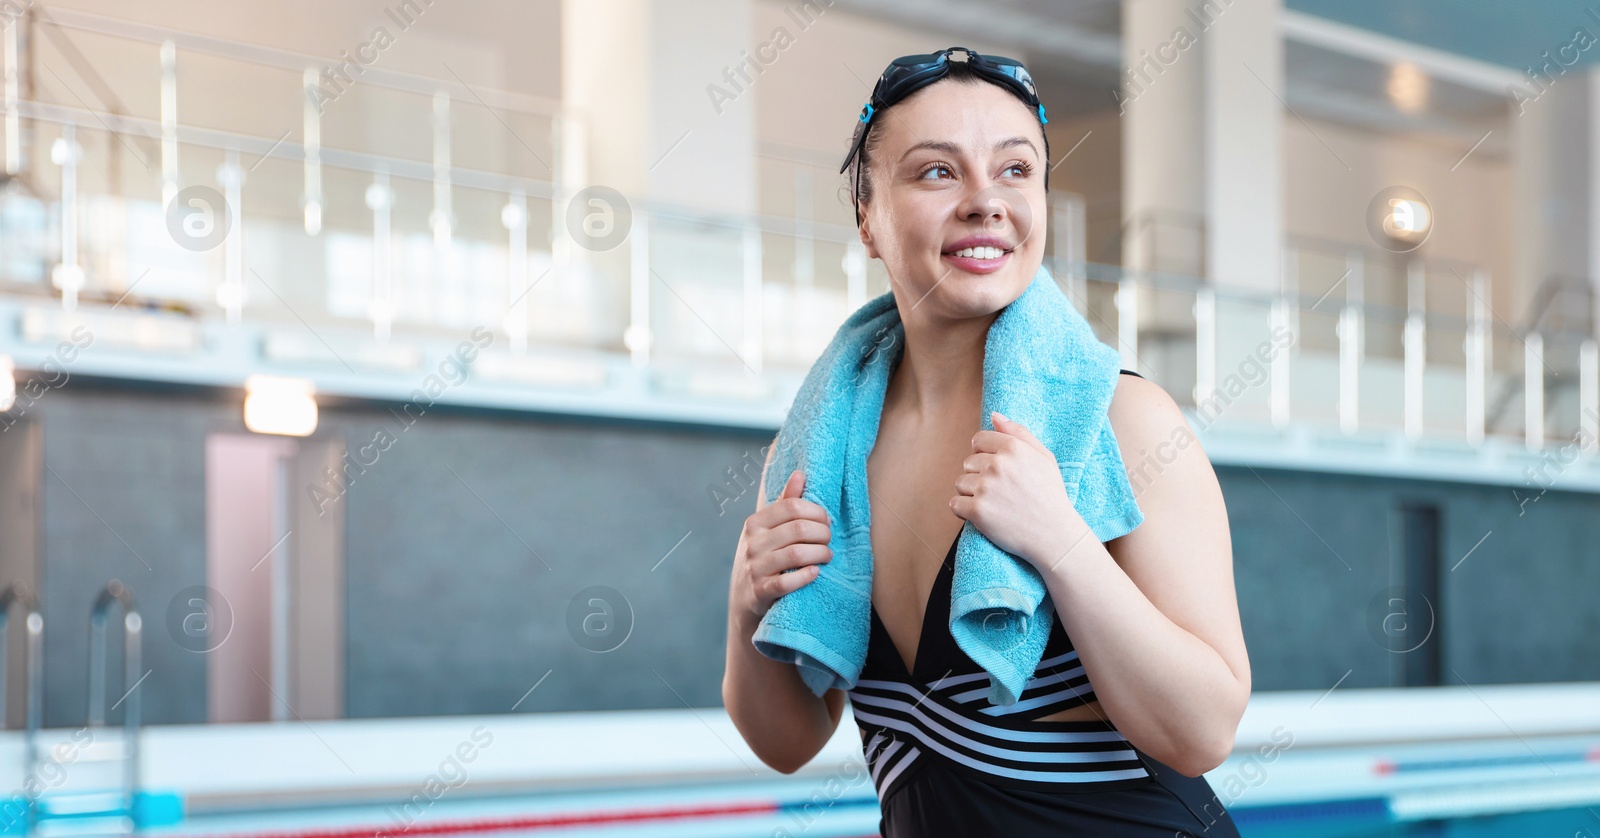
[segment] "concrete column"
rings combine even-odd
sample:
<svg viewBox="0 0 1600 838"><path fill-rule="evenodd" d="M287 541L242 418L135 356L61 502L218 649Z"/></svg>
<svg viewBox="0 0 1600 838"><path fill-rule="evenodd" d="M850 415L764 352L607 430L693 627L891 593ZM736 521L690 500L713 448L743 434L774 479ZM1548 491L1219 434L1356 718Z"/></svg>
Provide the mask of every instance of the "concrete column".
<svg viewBox="0 0 1600 838"><path fill-rule="evenodd" d="M670 241L651 232L646 204L668 204L691 211L739 216L754 211L756 203L756 97L760 92L760 76L774 51L767 33L753 33L751 0L562 0L562 104L576 123L563 133L564 159L557 210L564 215L573 197L588 187L606 186L623 194L630 223L633 232L623 241L600 247L560 219L554 258L557 282L581 282L591 310L607 318L595 326L601 334L625 344L641 364L657 338L649 327L650 295L664 292L645 268L663 265L662 252L727 254L738 264L738 238L725 229L707 231L696 245L696 234L674 234ZM673 280L695 271L713 272L704 259L681 257L671 260ZM588 195L581 203L595 207Z"/></svg>
<svg viewBox="0 0 1600 838"><path fill-rule="evenodd" d="M1217 0L1197 10L1197 16L1212 21L1199 46L1205 63L1205 138L1207 275L1216 283L1268 290L1278 289L1283 236L1282 139L1284 80L1282 38L1280 32L1281 0Z"/></svg>
<svg viewBox="0 0 1600 838"><path fill-rule="evenodd" d="M1124 120L1124 218L1129 226L1124 253L1125 265L1203 274L1221 284L1276 288L1282 227L1281 140L1283 65L1279 19L1282 0L1127 0L1123 9L1124 70L1121 97Z"/></svg>
<svg viewBox="0 0 1600 838"><path fill-rule="evenodd" d="M1199 53L1200 29L1185 13L1193 0L1128 0L1123 6L1124 71L1119 99L1123 123L1123 173L1124 265L1153 270L1180 268L1182 261L1192 262L1192 270L1201 270L1199 221L1205 211L1204 100L1204 63ZM1172 254L1174 238L1186 224L1193 232L1187 258ZM1159 262L1155 247L1164 251Z"/></svg>
<svg viewBox="0 0 1600 838"><path fill-rule="evenodd" d="M756 141L754 97L760 94L761 46L768 38L753 32L750 0L567 0L563 3L562 86L564 105L583 114L588 142L586 185L605 184L628 195L716 211L743 213L754 209L756 190Z"/></svg>
<svg viewBox="0 0 1600 838"><path fill-rule="evenodd" d="M1126 0L1123 6L1124 71L1119 96L1124 122L1124 264L1130 268L1203 277L1218 285L1276 291L1280 283L1283 218L1282 178L1283 54L1280 26L1281 0ZM1135 307L1138 338L1123 337L1125 363L1135 362L1128 345L1137 346L1137 360L1181 393L1191 381L1199 391L1211 388L1217 353L1237 354L1235 347L1220 345L1218 335L1245 335L1232 324L1223 324L1181 295L1144 293L1123 295L1118 305ZM1266 322L1248 324L1252 334Z"/></svg>
<svg viewBox="0 0 1600 838"><path fill-rule="evenodd" d="M1512 282L1495 289L1508 295L1495 302L1495 309L1510 317L1520 331L1534 313L1530 307L1539 286L1553 275L1594 278L1600 271L1600 237L1592 233L1599 218L1600 167L1595 164L1600 137L1594 121L1600 118L1600 79L1593 70L1557 72L1560 68L1551 63L1547 71L1528 81L1524 96L1513 97L1510 119L1514 202L1521 210L1515 214L1515 274Z"/></svg>

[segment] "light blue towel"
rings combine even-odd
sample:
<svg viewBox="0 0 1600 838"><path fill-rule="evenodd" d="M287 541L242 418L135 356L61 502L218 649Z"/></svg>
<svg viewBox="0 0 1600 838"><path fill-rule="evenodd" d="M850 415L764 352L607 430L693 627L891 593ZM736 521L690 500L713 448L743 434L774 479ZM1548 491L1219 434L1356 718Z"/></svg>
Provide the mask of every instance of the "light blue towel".
<svg viewBox="0 0 1600 838"><path fill-rule="evenodd" d="M904 352L904 329L891 290L868 302L847 318L806 376L779 432L762 492L770 503L797 467L807 474L802 497L826 509L831 527L832 560L822 565L817 579L778 599L759 623L752 642L768 658L796 664L804 683L819 697L829 688L854 689L864 665L870 630L872 555L866 461L876 441L889 376ZM981 428L992 431L991 410L1024 424L1056 456L1070 500L1101 542L1126 534L1142 522L1107 413L1120 370L1120 353L1100 341L1043 266L1022 295L997 315L985 340ZM996 705L1014 705L1043 655L1055 613L1042 578L1029 562L1000 549L968 521L957 538L949 629L958 646L990 675L990 702Z"/></svg>

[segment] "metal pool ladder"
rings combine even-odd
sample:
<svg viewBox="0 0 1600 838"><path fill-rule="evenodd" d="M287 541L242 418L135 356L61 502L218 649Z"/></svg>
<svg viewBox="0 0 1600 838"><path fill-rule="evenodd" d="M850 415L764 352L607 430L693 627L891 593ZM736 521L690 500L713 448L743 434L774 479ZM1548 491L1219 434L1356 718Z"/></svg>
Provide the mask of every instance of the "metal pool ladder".
<svg viewBox="0 0 1600 838"><path fill-rule="evenodd" d="M43 757L30 751L28 764L30 772L50 766L61 775L94 772L97 765L112 769L119 777L113 788L94 788L88 783L73 783L77 788L41 795L31 808L29 836L108 835L132 835L137 829L139 696L135 688L142 679L140 659L142 622L131 591L121 582L113 579L97 596L90 615L90 636L88 718L85 725ZM107 738L106 712L108 663L107 656L109 617L113 604L122 606L124 688L116 704L126 704L121 739Z"/></svg>
<svg viewBox="0 0 1600 838"><path fill-rule="evenodd" d="M24 781L37 762L37 741L42 719L42 639L43 623L36 597L23 584L13 583L0 592L0 730L6 726L8 686L6 680L10 670L9 645L10 614L16 607L23 610L23 628L26 632L24 644L25 655L23 677L25 724L25 764ZM27 834L34 834L34 808L30 802L25 808ZM5 818L15 817L8 800ZM15 824L6 821L7 832Z"/></svg>

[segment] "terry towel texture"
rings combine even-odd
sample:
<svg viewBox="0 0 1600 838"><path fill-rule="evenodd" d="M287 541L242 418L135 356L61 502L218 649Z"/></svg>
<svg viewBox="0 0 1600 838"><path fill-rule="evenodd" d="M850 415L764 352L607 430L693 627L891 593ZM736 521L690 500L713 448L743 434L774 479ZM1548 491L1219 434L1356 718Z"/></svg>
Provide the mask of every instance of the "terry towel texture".
<svg viewBox="0 0 1600 838"><path fill-rule="evenodd" d="M830 519L832 560L822 565L818 578L776 601L760 622L752 642L766 657L796 664L804 682L819 697L829 688L854 689L864 664L869 635L872 569L867 457L875 444L889 376L903 354L904 332L892 290L865 304L847 318L806 376L779 431L762 493L770 503L797 467L806 473L803 497L825 508ZM1043 266L1022 295L997 315L985 338L981 428L992 431L991 410L1024 424L1056 457L1072 505L1102 542L1124 535L1142 522L1107 413L1120 370L1120 353L1100 341ZM1025 560L1003 551L967 521L957 539L949 629L958 646L990 675L990 703L1014 705L1041 659L1055 614L1041 575Z"/></svg>

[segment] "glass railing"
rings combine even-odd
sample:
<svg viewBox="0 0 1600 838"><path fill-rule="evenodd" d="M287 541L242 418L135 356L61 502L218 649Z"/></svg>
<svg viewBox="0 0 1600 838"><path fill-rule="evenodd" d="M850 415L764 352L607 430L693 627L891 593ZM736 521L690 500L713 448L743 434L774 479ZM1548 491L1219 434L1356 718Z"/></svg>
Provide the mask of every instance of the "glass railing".
<svg viewBox="0 0 1600 838"><path fill-rule="evenodd" d="M792 211L743 215L696 211L558 180L566 155L583 136L582 122L508 94L473 88L469 96L418 77L372 72L313 115L304 95L306 57L191 37L174 40L131 24L71 13L56 24L40 24L33 40L55 64L73 66L61 39L150 65L160 90L114 93L60 79L53 100L18 101L6 135L25 167L0 196L0 291L62 307L166 308L202 320L313 332L319 340L394 345L457 337L480 325L499 333L513 356L577 350L675 374L719 373L730 398L781 398L761 381L767 371L802 374L851 311L888 288L881 264L866 258L854 228L826 205L831 172L805 160L762 157L762 177L793 183ZM1347 433L1394 429L1412 441L1519 438L1536 448L1596 430L1596 354L1593 334L1543 327L1521 333L1493 311L1487 272L1473 266L1297 237L1286 242L1281 288L1264 292L1196 279L1204 264L1202 222L1175 214L1117 226L1074 194L1052 193L1046 262L1101 338L1121 352L1124 365L1154 378L1207 425L1322 426ZM1097 260L1135 235L1151 269L1126 269ZM242 123L228 119L240 100L279 102Z"/></svg>
<svg viewBox="0 0 1600 838"><path fill-rule="evenodd" d="M605 207L630 225L612 249L586 250L604 230L568 233L550 185L452 168L450 236L443 240L431 222L434 173L390 170L394 160L350 153L321 166L324 209L317 235L305 232L301 193L280 186L297 180L304 162L281 152L247 165L251 155L187 140L177 146L188 167L214 167L212 187L239 230L211 249L162 210L158 178L129 178L111 195L104 160L132 154L113 133L41 108L29 121L35 140L56 152L32 174L59 191L39 201L13 186L0 201L0 260L9 292L59 296L64 207L75 203L82 305L128 300L191 311L197 318L229 317L230 288L243 288L237 315L245 321L377 337L377 274L387 273L389 339L449 336L486 324L525 347L567 346L632 356L637 363L759 373L769 366L803 371L851 310L888 287L879 263L868 261L849 228L770 217L715 216L641 202ZM1474 267L1414 260L1385 266L1316 248L1289 249L1284 294L1229 288L1180 274L1135 270L1069 258L1082 251L1081 208L1071 196L1056 196L1048 252L1056 274L1103 340L1122 351L1124 364L1159 381L1207 423L1307 424L1343 430L1400 429L1410 437L1478 441L1493 435L1520 437L1535 447L1594 430L1595 345L1590 335L1547 329L1522 335L1491 311L1486 273ZM1425 305L1414 308L1394 287L1409 288Z"/></svg>
<svg viewBox="0 0 1600 838"><path fill-rule="evenodd" d="M1477 271L1469 283L1454 278L1459 266L1416 262L1410 268L1413 283L1431 281L1449 289L1445 276L1464 288L1466 310L1456 313L1352 299L1326 283L1312 294L1275 293L1211 284L1193 277L1095 264L1084 265L1088 292L1075 298L1102 340L1122 351L1124 365L1156 379L1204 423L1285 429L1290 423L1353 434L1365 431L1397 431L1409 440L1453 441L1475 446L1491 436L1521 439L1532 449L1572 444L1592 451L1600 428L1600 355L1593 334L1553 329L1520 332L1494 315L1489 307L1487 275Z"/></svg>

